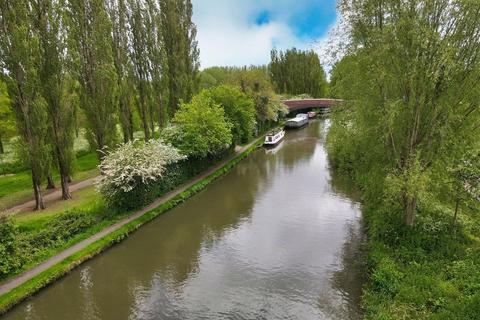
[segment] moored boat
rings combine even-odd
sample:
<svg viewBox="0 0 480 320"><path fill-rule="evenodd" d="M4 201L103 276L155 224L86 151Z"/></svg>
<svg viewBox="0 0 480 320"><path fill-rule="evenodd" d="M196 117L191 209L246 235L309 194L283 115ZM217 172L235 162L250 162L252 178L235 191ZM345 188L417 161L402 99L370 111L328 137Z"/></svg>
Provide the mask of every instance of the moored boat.
<svg viewBox="0 0 480 320"><path fill-rule="evenodd" d="M317 112L313 111L309 111L311 112L308 112L308 118L311 119L316 117L317 116Z"/></svg>
<svg viewBox="0 0 480 320"><path fill-rule="evenodd" d="M265 137L265 139L264 144L267 146L274 146L280 142L284 137L285 133L285 131L281 129L275 129L267 134Z"/></svg>
<svg viewBox="0 0 480 320"><path fill-rule="evenodd" d="M306 114L296 114L298 115L294 118L290 119L286 121L285 126L288 128L299 128L307 124L308 124L308 115Z"/></svg>

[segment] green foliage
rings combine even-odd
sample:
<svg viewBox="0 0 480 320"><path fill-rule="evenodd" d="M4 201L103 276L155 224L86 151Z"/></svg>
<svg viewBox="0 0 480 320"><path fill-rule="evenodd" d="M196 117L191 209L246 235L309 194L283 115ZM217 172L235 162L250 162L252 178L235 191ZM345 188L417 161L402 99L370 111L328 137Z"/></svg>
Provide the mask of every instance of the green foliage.
<svg viewBox="0 0 480 320"><path fill-rule="evenodd" d="M324 97L326 92L327 86L326 76L319 59L318 55L312 51L304 51L293 48L279 53L275 48L271 52L271 61L269 67L271 79L275 85L277 92L297 95L298 94L308 94L316 98Z"/></svg>
<svg viewBox="0 0 480 320"><path fill-rule="evenodd" d="M445 0L434 6L424 1L416 1L410 6L398 6L396 1L377 2L369 0L342 1L342 12L352 29L349 55L336 65L332 73L332 94L353 102L349 106L350 124L365 143L369 140L368 150L381 158L368 155L369 166L386 165L385 174L393 180L397 180L401 190L394 198L404 207L405 224L414 225L416 208L420 198L429 191L426 183L418 183L429 178L431 169L437 161L452 162L460 154L472 148L479 135L478 119L480 85L474 80L479 76L480 45L477 9L471 2L460 2L458 8Z"/></svg>
<svg viewBox="0 0 480 320"><path fill-rule="evenodd" d="M205 69L201 73L201 87L206 88L211 88L216 86L225 85L237 86L244 93L253 99L256 115L256 132L262 132L271 127L270 126L288 113L286 106L280 101L280 97L275 94L269 77L268 68L265 66L251 66L249 67L213 67Z"/></svg>
<svg viewBox="0 0 480 320"><path fill-rule="evenodd" d="M17 230L12 222L4 217L0 217L0 222L0 278L3 278L3 276L9 274L14 271L19 267L16 244Z"/></svg>
<svg viewBox="0 0 480 320"><path fill-rule="evenodd" d="M239 88L232 86L223 85L202 91L201 94L209 97L216 103L222 106L225 112L225 116L232 125L232 134L234 143L245 143L251 139L254 133L255 125L255 111L254 102L252 98L241 92Z"/></svg>
<svg viewBox="0 0 480 320"><path fill-rule="evenodd" d="M41 81L39 66L41 61L40 42L35 23L30 18L35 15L34 6L30 6L27 0L22 0L11 3L4 2L0 3L0 24L4 27L0 35L0 61L2 61L2 68L6 70L7 74L4 78L7 86L12 108L15 115L17 130L22 138L32 175L33 188L36 196L36 206L39 210L43 207L42 197L39 191L39 185L47 163L48 151L46 147L47 143L46 139L48 130L47 123L47 105L45 99L41 95L38 89Z"/></svg>
<svg viewBox="0 0 480 320"><path fill-rule="evenodd" d="M71 211L57 216L43 224L41 227L31 231L24 231L12 220L4 218L0 219L0 258L0 279L3 279L12 274L17 272L32 262L36 261L44 255L46 251L60 247L67 242L74 236L84 232L93 226L98 222L97 218L89 212L77 211Z"/></svg>
<svg viewBox="0 0 480 320"><path fill-rule="evenodd" d="M90 133L88 137L93 150L101 150L106 147L114 147L117 137L116 123L117 89L117 76L113 60L112 41L112 26L103 0L68 0L66 13L68 25L70 52L75 65L77 79L80 84L80 106L84 109Z"/></svg>
<svg viewBox="0 0 480 320"><path fill-rule="evenodd" d="M468 1L452 2L440 0L433 5L424 1L414 1L411 6L398 5L398 1L347 0L341 2L340 8L352 30L348 55L334 65L331 78L331 95L346 101L331 114L332 124L328 136L328 152L333 167L354 177L362 192L366 228L368 235L368 278L364 293L363 303L366 319L475 319L478 315L479 290L475 290L479 282L479 269L472 266L478 263L480 243L478 236L480 204L475 196L480 162L477 157L479 150L479 82L467 80L479 77L480 60L478 54L480 47L478 6Z"/></svg>
<svg viewBox="0 0 480 320"><path fill-rule="evenodd" d="M197 31L196 26L192 20L193 8L190 0L163 0L159 2L161 15L160 20L160 30L162 37L162 44L166 54L166 78L168 82L168 97L169 115L172 116L179 107L182 101L189 101L198 88L198 70L200 65L198 44L196 38Z"/></svg>
<svg viewBox="0 0 480 320"><path fill-rule="evenodd" d="M119 121L122 129L123 137L123 141L126 142L133 139L134 126L133 117L133 103L135 92L130 74L133 67L129 55L128 38L129 26L127 23L127 4L125 0L111 0L107 2L108 13L112 24L112 41L113 59L117 75L118 87L118 103Z"/></svg>
<svg viewBox="0 0 480 320"><path fill-rule="evenodd" d="M7 88L4 82L0 81L0 155L5 152L5 146L4 148L5 139L11 138L15 131L15 126L14 117L11 108Z"/></svg>
<svg viewBox="0 0 480 320"><path fill-rule="evenodd" d="M204 158L217 156L222 153L231 146L232 142L231 124L227 121L224 110L219 104L214 102L211 98L204 94L201 94L194 97L191 103L183 103L173 118L171 127L165 129L162 133L165 139L187 156L194 158Z"/></svg>

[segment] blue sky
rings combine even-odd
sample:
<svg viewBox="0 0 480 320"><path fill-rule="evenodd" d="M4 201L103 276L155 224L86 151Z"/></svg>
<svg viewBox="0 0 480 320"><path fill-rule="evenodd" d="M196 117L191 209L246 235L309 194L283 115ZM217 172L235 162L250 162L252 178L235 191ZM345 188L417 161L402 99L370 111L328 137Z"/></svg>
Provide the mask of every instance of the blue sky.
<svg viewBox="0 0 480 320"><path fill-rule="evenodd" d="M194 12L193 20L197 25L201 64L203 68L215 65L233 65L237 66L268 63L271 49L275 47L279 49L286 49L294 46L303 49L317 49L319 41L325 38L328 32L334 25L337 19L334 0L192 0Z"/></svg>

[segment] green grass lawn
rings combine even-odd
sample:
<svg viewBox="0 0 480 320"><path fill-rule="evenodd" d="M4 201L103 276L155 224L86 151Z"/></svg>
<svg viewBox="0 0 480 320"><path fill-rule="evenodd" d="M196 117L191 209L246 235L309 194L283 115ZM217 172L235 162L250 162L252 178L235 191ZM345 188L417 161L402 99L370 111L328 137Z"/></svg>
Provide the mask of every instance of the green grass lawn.
<svg viewBox="0 0 480 320"><path fill-rule="evenodd" d="M15 219L21 229L26 230L38 230L46 222L50 220L54 217L67 211L79 211L96 212L95 208L103 207L103 202L99 194L96 190L94 186L90 186L72 193L72 199L67 201L60 201L53 203L44 210L40 211L34 211L22 212L15 215Z"/></svg>
<svg viewBox="0 0 480 320"><path fill-rule="evenodd" d="M32 188L31 176L29 171L23 171L18 173L0 176L0 210L7 208L32 198L33 195ZM96 176L98 173L97 166L99 162L95 153L89 153L78 158L74 170L73 177L74 181L81 181ZM59 185L59 175L55 171L54 176L57 185Z"/></svg>

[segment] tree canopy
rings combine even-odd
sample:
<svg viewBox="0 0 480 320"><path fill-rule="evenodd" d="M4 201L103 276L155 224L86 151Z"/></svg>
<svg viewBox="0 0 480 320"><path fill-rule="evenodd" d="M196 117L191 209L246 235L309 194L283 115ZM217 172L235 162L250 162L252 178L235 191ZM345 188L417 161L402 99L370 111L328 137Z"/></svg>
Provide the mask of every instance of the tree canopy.
<svg viewBox="0 0 480 320"><path fill-rule="evenodd" d="M202 91L201 94L209 97L216 103L222 106L225 112L226 119L232 124L232 135L234 143L245 143L253 136L255 127L255 108L253 99L246 94L240 91L238 87L223 85Z"/></svg>
<svg viewBox="0 0 480 320"><path fill-rule="evenodd" d="M190 157L199 158L204 158L218 155L231 146L232 142L231 123L227 121L224 110L220 104L215 103L213 99L204 94L194 96L191 103L182 103L172 120L172 126L166 128L163 132L163 137L184 154Z"/></svg>
<svg viewBox="0 0 480 320"><path fill-rule="evenodd" d="M271 61L269 66L270 76L275 86L277 92L294 95L303 94L308 94L315 98L325 97L327 85L326 76L317 54L312 51L304 51L293 48L285 51L285 52L274 49L271 52Z"/></svg>
<svg viewBox="0 0 480 320"><path fill-rule="evenodd" d="M336 137L344 140L344 146L352 146L348 156L355 164L362 163L364 173L372 177L374 172L388 181L387 187L378 190L389 190L389 195L403 207L405 224L414 225L416 210L424 194L430 191L426 186L434 184L432 172L448 163L455 162L466 152L478 152L480 84L480 30L478 5L468 1L453 2L446 0L435 1L435 5L424 1L413 1L411 5L398 5L398 1L343 0L341 8L352 29L349 55L335 65L332 74L332 91L336 96L349 100L337 124L343 126L342 133ZM338 132L333 128L332 133Z"/></svg>

